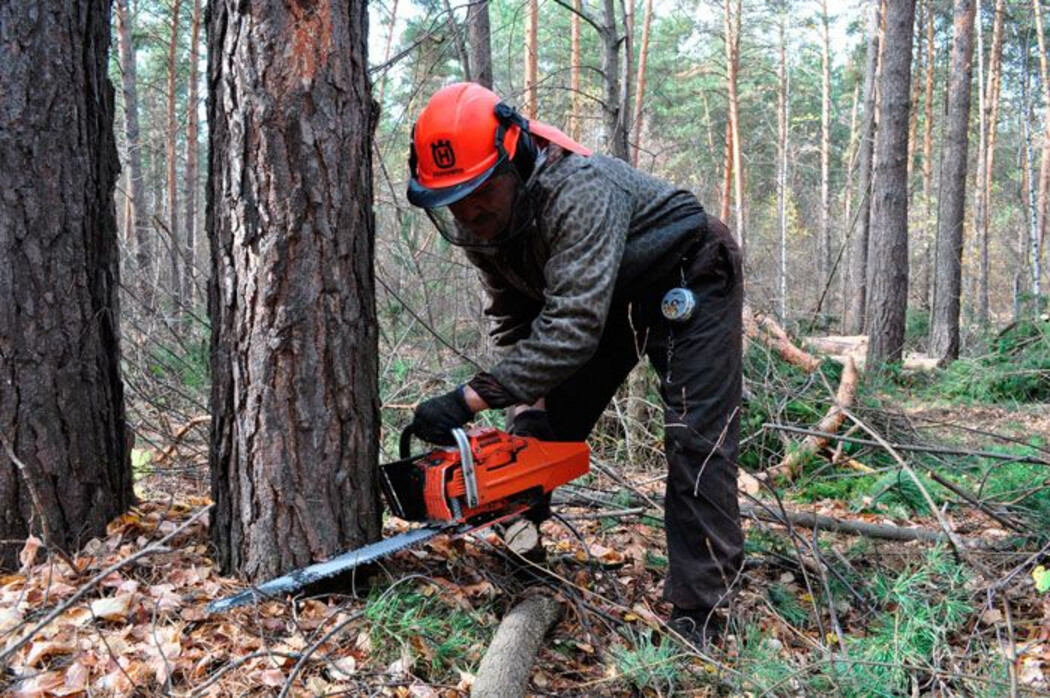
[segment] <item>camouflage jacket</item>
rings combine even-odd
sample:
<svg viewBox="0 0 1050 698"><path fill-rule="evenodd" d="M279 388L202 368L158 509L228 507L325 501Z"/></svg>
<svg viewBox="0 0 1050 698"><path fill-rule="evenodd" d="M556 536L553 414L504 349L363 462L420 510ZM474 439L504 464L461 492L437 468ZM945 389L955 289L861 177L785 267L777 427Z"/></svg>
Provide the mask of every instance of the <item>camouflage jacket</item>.
<svg viewBox="0 0 1050 698"><path fill-rule="evenodd" d="M611 304L630 300L673 270L689 246L698 243L706 218L695 196L635 169L622 161L599 155L581 156L552 145L533 182L536 225L497 249L467 248L467 256L478 269L490 302L485 312L493 322L492 335L497 346L503 349L501 360L488 372L479 374L470 383L492 407L534 402L573 374L591 358L597 348Z"/></svg>

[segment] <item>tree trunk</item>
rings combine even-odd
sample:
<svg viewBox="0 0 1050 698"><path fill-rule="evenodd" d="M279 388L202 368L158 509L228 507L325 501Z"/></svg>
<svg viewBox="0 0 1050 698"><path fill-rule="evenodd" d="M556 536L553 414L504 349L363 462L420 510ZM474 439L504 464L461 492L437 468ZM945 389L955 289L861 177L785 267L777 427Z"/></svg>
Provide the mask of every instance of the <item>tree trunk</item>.
<svg viewBox="0 0 1050 698"><path fill-rule="evenodd" d="M740 246L742 254L746 255L743 207L743 178L740 139L738 81L740 36L741 30L741 0L736 0L734 8L732 0L724 0L724 25L727 60L727 95L728 101L727 148L730 158L733 186L734 211L735 229L734 234ZM728 220L728 214L723 217Z"/></svg>
<svg viewBox="0 0 1050 698"><path fill-rule="evenodd" d="M1041 292L1041 254L1042 242L1045 238L1047 215L1047 193L1050 188L1050 71L1047 66L1047 57L1044 37L1040 0L1033 0L1033 5L1039 49L1041 81L1044 104L1044 129L1043 145L1036 205L1038 234L1032 242L1030 252L1033 271L1032 292L1038 298Z"/></svg>
<svg viewBox="0 0 1050 698"><path fill-rule="evenodd" d="M603 0L603 18L601 36L603 44L602 63L601 68L604 81L603 118L606 146L606 152L611 156L629 162L629 152L627 138L627 128L623 107L621 88L620 61L620 39L617 26L614 0Z"/></svg>
<svg viewBox="0 0 1050 698"><path fill-rule="evenodd" d="M1035 189L1034 185L1033 156L1031 125L1035 120L1029 96L1030 75L1028 58L1029 52L1025 46L1021 86L1022 107L1019 113L1019 126L1023 136L1023 143L1020 149L1022 178L1022 201L1025 208L1027 223L1025 229L1018 232L1018 251L1019 267L1014 278L1014 321L1020 320L1022 312L1021 294L1026 287L1027 273L1035 283L1034 288L1028 286L1037 297L1039 295L1038 274L1038 234Z"/></svg>
<svg viewBox="0 0 1050 698"><path fill-rule="evenodd" d="M387 67L382 70L382 75L380 79L376 99L377 103L382 106L384 102L384 95L389 73L389 64L391 57L392 43L396 28L398 5L400 0L393 0L390 12L390 21L385 44L383 65ZM469 11L475 11L479 5L484 5L486 9L485 13L486 31L488 26L487 0L477 0L476 4L471 4L468 13L468 22L471 22ZM488 62L490 82L487 86L491 88L491 61ZM473 52L470 60L474 60Z"/></svg>
<svg viewBox="0 0 1050 698"><path fill-rule="evenodd" d="M456 19L454 9L451 4L450 0L444 0L444 5L447 16L447 25L452 36L461 67L463 80L468 82L472 80L472 67L470 63L468 50L459 24Z"/></svg>
<svg viewBox="0 0 1050 698"><path fill-rule="evenodd" d="M538 25L539 17L538 0L527 0L525 15L526 26L525 31L525 71L524 82L526 115L530 118L538 118Z"/></svg>
<svg viewBox="0 0 1050 698"><path fill-rule="evenodd" d="M0 169L6 181L0 202L0 353L0 475L0 565L15 566L21 543L31 532L44 536L46 544L68 551L104 532L108 522L131 506L133 495L120 370L118 289L120 284L114 190L120 167L113 135L114 91L107 75L111 25L109 0L91 0L80 4L58 3L37 6L16 2L0 3L0 74Z"/></svg>
<svg viewBox="0 0 1050 698"><path fill-rule="evenodd" d="M210 150L206 226L212 242L212 276L208 294L212 329L212 492L216 507L212 533L221 567L255 582L379 538L381 515L375 474L378 446L377 326L373 270L374 242L371 148L375 114L367 71L367 5L320 0L309 8L259 0L219 0L212 3L208 28Z"/></svg>
<svg viewBox="0 0 1050 698"><path fill-rule="evenodd" d="M821 170L820 252L819 269L819 276L822 286L830 284L831 266L830 195L830 155L831 145L830 122L831 98L830 57L830 38L827 0L821 0L822 55L821 144L820 148Z"/></svg>
<svg viewBox="0 0 1050 698"><path fill-rule="evenodd" d="M200 22L200 0L193 0L193 14L189 58L190 62L188 80L186 147L186 163L184 189L185 211L185 243L182 284L183 294L188 305L193 308L196 283L196 218L198 154L199 145L198 138L198 46Z"/></svg>
<svg viewBox="0 0 1050 698"><path fill-rule="evenodd" d="M891 0L887 4L887 16L883 71L881 85L881 106L877 139L875 186L873 197L872 227L879 232L872 246L869 307L867 327L869 338L867 365L870 371L882 363L900 361L903 355L907 301L909 260L908 249L908 207L907 162L909 107L915 0Z"/></svg>
<svg viewBox="0 0 1050 698"><path fill-rule="evenodd" d="M779 252L778 286L779 290L779 315L781 322L787 322L787 226L788 170L788 86L786 36L787 13L782 10L779 22L778 102L778 166L777 181Z"/></svg>
<svg viewBox="0 0 1050 698"><path fill-rule="evenodd" d="M939 186L935 276L929 353L943 364L957 359L959 350L959 324L964 215L973 48L973 33L975 10L974 0L955 0L954 35L948 91L945 145Z"/></svg>
<svg viewBox="0 0 1050 698"><path fill-rule="evenodd" d="M988 290L989 278L989 211L991 207L992 179L994 168L994 150L995 146L1001 76L1002 37L1004 10L1003 0L996 0L994 15L992 43L989 58L987 84L980 86L984 91L983 107L985 112L984 125L985 131L983 159L980 165L985 170L982 179L983 190L981 197L983 204L983 215L979 218L980 228L977 232L978 242L980 249L980 261L978 291L978 319L982 326L986 326L989 318L989 295Z"/></svg>
<svg viewBox="0 0 1050 698"><path fill-rule="evenodd" d="M845 315L850 294L849 283L849 270L852 264L851 259L852 250L849 244L856 222L851 210L855 164L858 146L857 117L860 93L860 83L856 82L851 103L850 132L849 144L844 157L846 180L842 196L843 206L843 226L846 232L842 245L845 256L844 269L839 275L840 291L839 297L841 302L843 317L840 323L842 329L845 330Z"/></svg>
<svg viewBox="0 0 1050 698"><path fill-rule="evenodd" d="M880 0L872 0L869 13L867 54L863 93L864 119L859 143L858 168L858 191L860 196L855 225L852 230L847 289L849 293L845 322L846 334L855 335L864 332L866 314L868 249L871 211L871 199L875 130L876 75L880 50Z"/></svg>
<svg viewBox="0 0 1050 698"><path fill-rule="evenodd" d="M131 210L127 226L132 231L135 254L135 267L133 271L133 286L137 289L142 306L149 311L153 306L153 253L147 220L141 151L136 72L131 19L126 0L115 0L114 4L122 80L122 88L125 110L125 136L127 151L127 161Z"/></svg>
<svg viewBox="0 0 1050 698"><path fill-rule="evenodd" d="M922 284L921 298L925 308L932 307L932 283L933 267L932 252L936 223L932 210L933 150L933 109L935 62L934 23L933 0L927 0L926 7L927 12L926 29L926 63L924 101L923 156L923 199L924 213L922 229L923 259L923 268L919 277Z"/></svg>
<svg viewBox="0 0 1050 698"><path fill-rule="evenodd" d="M582 12L582 0L573 0L572 5L574 10L570 15L570 75L571 109L569 121L569 136L578 141L581 137L580 118L581 104L580 33L580 23L581 19L578 13Z"/></svg>
<svg viewBox="0 0 1050 698"><path fill-rule="evenodd" d="M179 318L184 310L184 301L181 282L182 276L182 246L179 239L176 164L177 127L176 114L176 87L178 35L181 5L181 0L174 0L172 7L168 61L167 84L167 122L166 143L167 185L167 224L170 237L171 298L174 318Z"/></svg>
<svg viewBox="0 0 1050 698"><path fill-rule="evenodd" d="M472 69L472 76L474 81L489 89L493 88L493 76L491 51L490 21L488 0L476 0L470 4L467 17L469 42L471 53L470 58Z"/></svg>
<svg viewBox="0 0 1050 698"><path fill-rule="evenodd" d="M642 129L643 114L642 109L646 84L646 74L650 37L650 31L652 15L652 0L645 0L642 36L639 52L639 59L637 79L637 87L635 91L632 124L634 134L633 139L634 144L632 162L634 166L638 166Z"/></svg>

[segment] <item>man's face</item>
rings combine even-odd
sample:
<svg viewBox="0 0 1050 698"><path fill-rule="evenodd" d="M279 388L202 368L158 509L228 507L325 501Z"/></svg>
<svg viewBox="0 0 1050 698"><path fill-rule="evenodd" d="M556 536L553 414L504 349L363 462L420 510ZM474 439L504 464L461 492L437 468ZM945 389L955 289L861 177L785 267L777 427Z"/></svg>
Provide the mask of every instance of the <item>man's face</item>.
<svg viewBox="0 0 1050 698"><path fill-rule="evenodd" d="M490 241L496 239L510 223L516 196L517 178L513 173L505 172L494 176L478 189L462 199L448 206L457 222L482 241Z"/></svg>

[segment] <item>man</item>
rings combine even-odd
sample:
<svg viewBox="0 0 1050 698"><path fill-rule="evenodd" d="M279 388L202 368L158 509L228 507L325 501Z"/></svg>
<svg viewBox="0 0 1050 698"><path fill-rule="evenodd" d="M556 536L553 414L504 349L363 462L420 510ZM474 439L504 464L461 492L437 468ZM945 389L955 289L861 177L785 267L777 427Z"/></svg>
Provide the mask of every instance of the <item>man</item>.
<svg viewBox="0 0 1050 698"><path fill-rule="evenodd" d="M503 353L500 362L449 393L420 403L412 424L418 436L437 443L451 443L450 429L463 425L484 409L511 408L510 432L558 440L584 440L642 353L658 371L665 415L668 474L665 503L669 569L663 596L673 604L672 627L703 644L717 633L720 622L713 609L724 604L741 567L743 542L736 493L741 367L742 281L739 249L723 222L707 215L695 197L613 159L594 154L549 125L527 120L479 85L460 82L437 91L420 114L413 131L408 198L413 205L424 208L443 236L463 249L479 271L490 302L486 312L494 322L493 337Z"/></svg>

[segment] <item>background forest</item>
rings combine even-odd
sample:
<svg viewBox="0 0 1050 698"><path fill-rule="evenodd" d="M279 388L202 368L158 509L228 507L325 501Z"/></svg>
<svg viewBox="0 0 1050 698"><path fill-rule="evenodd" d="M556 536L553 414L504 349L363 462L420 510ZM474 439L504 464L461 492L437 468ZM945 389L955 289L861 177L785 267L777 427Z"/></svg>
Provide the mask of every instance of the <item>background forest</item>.
<svg viewBox="0 0 1050 698"><path fill-rule="evenodd" d="M480 285L472 268L405 199L408 143L413 120L434 90L454 80L480 80L531 116L560 127L581 142L695 192L708 211L725 219L744 246L749 324L741 460L749 561L726 647L709 657L674 642L661 626L663 449L660 399L648 368L638 369L606 412L593 439L593 475L559 493L562 515L547 524L551 592L569 609L543 647L528 688L537 695L1048 695L1050 658L1050 335L1044 255L1050 182L1050 34L1041 0L916 0L912 24L901 24L903 2L802 0L477 0L376 0L367 6L367 73L374 101L370 183L355 185L373 211L379 463L397 459L397 437L420 399L453 387L493 361ZM228 77L207 47L227 46L235 23L202 0L113 0L108 72L115 89L113 128L121 172L115 186L121 367L136 504L76 555L37 555L38 538L19 534L17 573L0 579L3 687L17 695L466 695L494 629L526 586L495 536L438 544L394 559L373 588L299 604L271 602L217 620L202 605L238 586L220 570L255 579L290 567L256 568L210 546L208 528L218 438L214 346L218 323L208 287L222 273L213 222L234 214L207 177L222 171L241 131L223 121L223 150L209 149L209 117L230 102L207 103ZM972 59L961 54L960 30L970 34Z"/></svg>

